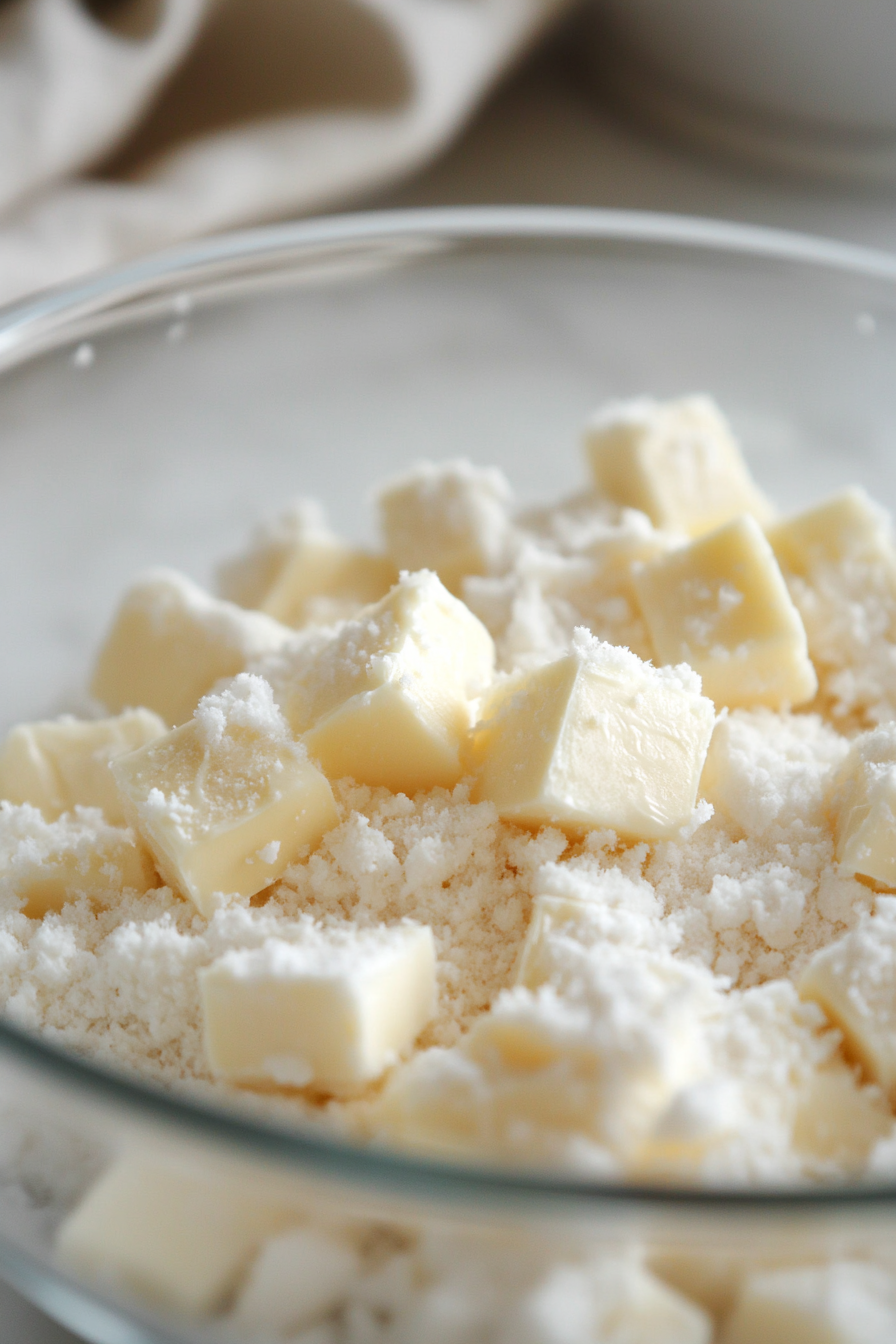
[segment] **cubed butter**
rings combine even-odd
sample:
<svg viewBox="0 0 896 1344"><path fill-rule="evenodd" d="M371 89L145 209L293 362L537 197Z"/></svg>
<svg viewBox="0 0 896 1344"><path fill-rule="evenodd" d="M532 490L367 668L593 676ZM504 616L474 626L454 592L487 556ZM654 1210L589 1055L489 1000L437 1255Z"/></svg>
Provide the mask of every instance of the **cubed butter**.
<svg viewBox="0 0 896 1344"><path fill-rule="evenodd" d="M834 826L835 853L844 874L860 874L891 888L896 888L896 725L889 724L861 736L854 741L836 779L831 801Z"/></svg>
<svg viewBox="0 0 896 1344"><path fill-rule="evenodd" d="M448 589L459 595L464 577L500 572L508 562L512 542L509 515L511 490L501 471L478 468L463 460L436 465L424 462L407 475L386 485L378 497L382 529L388 554L399 569L435 571Z"/></svg>
<svg viewBox="0 0 896 1344"><path fill-rule="evenodd" d="M320 1229L309 1227L296 1227L266 1242L251 1268L236 1304L234 1317L244 1330L272 1337L291 1336L317 1323L336 1309L362 1274L360 1256L348 1242Z"/></svg>
<svg viewBox="0 0 896 1344"><path fill-rule="evenodd" d="M498 1332L495 1344L598 1344L703 1344L712 1344L713 1322L702 1309L679 1294L632 1259L608 1258L587 1264L558 1264L537 1283L517 1291Z"/></svg>
<svg viewBox="0 0 896 1344"><path fill-rule="evenodd" d="M769 544L754 518L744 515L720 529L645 566L635 577L636 590L659 661L669 664L688 663L701 675L704 693L719 706L764 706L777 709L810 701L817 689L817 676L808 655L806 633Z"/></svg>
<svg viewBox="0 0 896 1344"><path fill-rule="evenodd" d="M190 722L111 764L127 815L152 852L162 877L207 916L215 907L215 894L251 896L272 883L309 847L314 847L338 819L331 786L290 732L266 682L261 677L241 673L227 689L203 698Z"/></svg>
<svg viewBox="0 0 896 1344"><path fill-rule="evenodd" d="M358 609L382 598L398 579L398 571L391 559L349 546L328 528L322 510L313 501L300 500L277 521L261 530L248 551L219 568L218 585L224 597L242 606L257 609L292 627L326 623L354 615Z"/></svg>
<svg viewBox="0 0 896 1344"><path fill-rule="evenodd" d="M407 793L437 786L452 787L462 775L461 747L470 732L473 716L471 698L490 682L494 666L494 644L486 629L459 600L451 596L433 573L405 574L387 597L324 641L300 644L279 692L294 731L301 734L309 752L329 778L351 776L362 783Z"/></svg>
<svg viewBox="0 0 896 1344"><path fill-rule="evenodd" d="M877 1264L844 1261L803 1268L773 1270L749 1275L741 1287L739 1297L721 1336L721 1344L889 1344L896 1336L896 1278Z"/></svg>
<svg viewBox="0 0 896 1344"><path fill-rule="evenodd" d="M112 712L142 706L158 713L168 725L178 725L190 718L200 698L220 680L241 673L253 659L278 647L289 635L289 630L262 613L247 611L212 596L175 571L152 570L133 583L124 596L98 656L90 686L91 694Z"/></svg>
<svg viewBox="0 0 896 1344"><path fill-rule="evenodd" d="M767 528L768 538L784 572L807 580L820 568L835 566L856 558L884 563L896 577L896 556L889 517L860 487L851 487L817 505L773 524Z"/></svg>
<svg viewBox="0 0 896 1344"><path fill-rule="evenodd" d="M585 448L596 489L618 503L645 512L655 526L695 536L711 531L742 513L749 513L763 523L771 518L772 509L753 482L730 429L714 402L705 396L692 396L660 404L648 399L612 404L596 414L586 429Z"/></svg>
<svg viewBox="0 0 896 1344"><path fill-rule="evenodd" d="M554 964L558 974L533 992L519 986L501 993L488 1012L479 1016L458 1048L423 1051L390 1079L379 1102L375 1118L384 1131L407 1144L458 1152L471 1149L505 1161L557 1161L569 1156L569 1143L600 1146L629 1160L675 1092L707 1071L707 1061L701 1043L701 1023L708 1006L706 974L660 955L607 943L583 950L571 940L567 955Z"/></svg>
<svg viewBox="0 0 896 1344"><path fill-rule="evenodd" d="M1 804L6 842L0 878L0 887L32 918L41 918L47 913L60 910L67 901L83 896L104 903L115 901L125 888L141 893L159 884L151 857L131 830L109 824L97 810L80 810L51 821L30 804Z"/></svg>
<svg viewBox="0 0 896 1344"><path fill-rule="evenodd" d="M190 1169L150 1158L126 1156L118 1159L90 1190L59 1230L56 1247L63 1265L75 1273L133 1293L155 1305L196 1315L211 1313L221 1306L259 1247L266 1240L298 1221L296 1209L286 1200L277 1200L270 1191L257 1192L249 1179L235 1180L226 1172L203 1168Z"/></svg>
<svg viewBox="0 0 896 1344"><path fill-rule="evenodd" d="M714 707L700 692L699 678L688 668L656 669L622 648L601 643L579 628L568 656L510 682L490 703L488 717L477 728L473 742L477 799L493 801L502 817L526 825L555 825L573 830L606 826L629 838L656 839L673 836L692 818L700 776L714 722Z"/></svg>
<svg viewBox="0 0 896 1344"><path fill-rule="evenodd" d="M22 724L11 730L0 753L0 796L15 803L32 803L50 819L77 806L100 807L109 823L125 825L125 818L117 788L109 767L112 759L146 744L166 731L166 725L157 715L146 709L135 709L105 720L78 720L68 715L57 720Z"/></svg>
<svg viewBox="0 0 896 1344"><path fill-rule="evenodd" d="M200 975L206 1053L211 1070L218 1076L241 1082L313 1088L330 1092L352 1091L377 1078L408 1050L436 1010L435 945L430 927L404 923L395 926L323 932L305 929L297 942L271 939L262 948L227 952Z"/></svg>
<svg viewBox="0 0 896 1344"><path fill-rule="evenodd" d="M816 952L803 970L798 986L801 998L818 1003L834 1025L842 1031L847 1051L862 1067L867 1077L879 1085L892 1100L896 1100L896 898L878 898L876 914L833 943Z"/></svg>

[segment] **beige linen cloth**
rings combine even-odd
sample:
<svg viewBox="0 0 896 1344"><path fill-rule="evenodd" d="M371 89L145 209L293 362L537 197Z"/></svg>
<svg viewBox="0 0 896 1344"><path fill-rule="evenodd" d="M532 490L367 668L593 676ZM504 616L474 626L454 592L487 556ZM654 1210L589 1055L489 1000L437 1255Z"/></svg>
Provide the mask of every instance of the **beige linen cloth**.
<svg viewBox="0 0 896 1344"><path fill-rule="evenodd" d="M494 81L564 6L567 0L6 0L0 7L0 302L177 241L248 223L359 203L364 193L409 173L438 152L461 127Z"/></svg>

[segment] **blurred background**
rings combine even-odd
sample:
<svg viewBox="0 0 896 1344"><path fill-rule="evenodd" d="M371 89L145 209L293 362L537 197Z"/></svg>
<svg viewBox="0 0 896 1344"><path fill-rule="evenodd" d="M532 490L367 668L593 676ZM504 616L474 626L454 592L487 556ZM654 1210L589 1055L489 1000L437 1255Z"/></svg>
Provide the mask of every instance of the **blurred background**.
<svg viewBox="0 0 896 1344"><path fill-rule="evenodd" d="M320 211L452 203L519 202L646 208L755 221L896 247L896 85L891 72L896 43L894 0L481 0L0 0L0 301L208 232Z"/></svg>

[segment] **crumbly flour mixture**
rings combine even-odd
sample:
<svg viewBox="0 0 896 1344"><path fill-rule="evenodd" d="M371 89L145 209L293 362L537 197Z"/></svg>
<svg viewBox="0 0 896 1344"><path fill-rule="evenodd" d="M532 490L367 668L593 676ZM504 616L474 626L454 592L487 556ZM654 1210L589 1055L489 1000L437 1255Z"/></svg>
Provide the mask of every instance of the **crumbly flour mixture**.
<svg viewBox="0 0 896 1344"><path fill-rule="evenodd" d="M33 725L14 733L0 759L0 1001L7 1016L77 1051L171 1087L238 1100L284 1119L309 1117L362 1139L612 1177L710 1184L798 1183L896 1175L896 554L887 517L859 490L779 519L750 480L721 414L703 397L660 405L645 400L601 412L585 435L591 482L578 496L554 506L521 512L496 471L460 463L424 464L380 496L383 552L368 556L331 535L319 510L302 501L222 566L218 597L162 570L136 581L100 653L92 689L113 736L89 738L90 727ZM654 1340L708 1340L708 1318L633 1261L617 1264L564 1260L518 1300L521 1258L513 1272L490 1261L490 1283L469 1291L483 1320L447 1331L448 1305L483 1272L455 1246L421 1298L421 1265L399 1246L374 1273L368 1256L364 1292L379 1293L402 1322L370 1339L613 1340L612 1301L655 1294ZM257 1003L255 980L290 948L320 947L326 981L328 939L358 938L358 988L371 1022L388 996L363 935L384 926L431 930L436 997L426 998L424 953L388 971L413 1008L375 1057L307 1041L308 1085L275 1086L284 1045ZM284 1233L255 1265L240 1310L265 1326L266 1276L297 1255L341 1283L357 1282L357 1249L333 1248L324 1232ZM223 1064L209 1033L248 1018L271 1035L270 1056ZM846 1293L869 1294L894 1323L896 1290L871 1266L842 1266ZM230 891L220 835L249 813L254 829ZM551 1302L579 1300L591 1333L550 1334ZM263 828L284 796L304 800L290 811L290 830ZM741 1301L731 1341L751 1341L752 1299ZM813 1284L784 1285L787 1300L809 1303ZM363 1338L320 1326L307 1335L324 1341Z"/></svg>

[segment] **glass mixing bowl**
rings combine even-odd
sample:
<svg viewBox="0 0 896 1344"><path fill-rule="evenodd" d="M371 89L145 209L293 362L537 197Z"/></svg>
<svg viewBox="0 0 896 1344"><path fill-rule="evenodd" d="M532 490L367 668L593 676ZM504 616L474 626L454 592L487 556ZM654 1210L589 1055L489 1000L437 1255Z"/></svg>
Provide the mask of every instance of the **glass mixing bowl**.
<svg viewBox="0 0 896 1344"><path fill-rule="evenodd" d="M358 216L271 228L197 244L37 299L0 315L0 539L4 579L0 603L6 653L0 673L3 726L68 705L118 592L134 571L152 562L173 565L206 582L212 562L241 543L250 524L296 492L322 498L340 531L364 538L366 494L373 482L415 458L463 455L504 468L525 501L553 499L583 480L576 439L585 414L607 397L709 390L730 415L759 483L785 507L810 501L848 482L860 481L888 506L896 502L896 259L836 243L707 221L611 212L511 209ZM810 1262L875 1246L896 1230L896 1187L706 1192L624 1187L536 1172L502 1171L376 1151L162 1091L66 1053L7 1024L0 1031L0 1273L55 1317L99 1344L220 1339L225 1326L185 1322L60 1271L50 1250L53 1224L112 1149L137 1142L192 1164L214 1162L299 1191L308 1208L342 1209L382 1224L450 1228L468 1237L542 1237L618 1249L638 1244L672 1281L720 1309L741 1262Z"/></svg>

